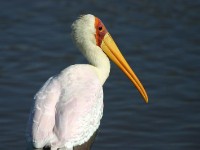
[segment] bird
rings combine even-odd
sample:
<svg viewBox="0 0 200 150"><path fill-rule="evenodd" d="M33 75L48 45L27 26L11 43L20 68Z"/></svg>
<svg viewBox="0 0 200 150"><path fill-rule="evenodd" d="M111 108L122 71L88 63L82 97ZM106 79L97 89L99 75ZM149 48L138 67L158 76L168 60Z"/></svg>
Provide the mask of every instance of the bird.
<svg viewBox="0 0 200 150"><path fill-rule="evenodd" d="M41 88L35 95L33 105L30 112L27 128L27 141L35 148L42 148L48 146L53 150L62 149L71 150L75 147L86 143L95 133L99 127L101 119L103 115L103 86L110 73L110 60L112 60L132 82L140 93L146 103L148 102L148 96L143 86L118 48L116 44L103 23L99 18L91 14L80 15L71 25L72 30L71 35L74 43L90 63L86 64L77 64L69 66L56 75L49 78Z"/></svg>

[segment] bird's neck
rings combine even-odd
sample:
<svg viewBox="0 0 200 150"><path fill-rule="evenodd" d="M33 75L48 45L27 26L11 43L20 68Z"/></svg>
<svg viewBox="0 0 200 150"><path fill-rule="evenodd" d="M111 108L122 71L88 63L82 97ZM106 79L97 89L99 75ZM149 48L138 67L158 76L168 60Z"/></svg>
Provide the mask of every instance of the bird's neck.
<svg viewBox="0 0 200 150"><path fill-rule="evenodd" d="M102 84L103 85L108 77L110 72L110 62L108 58L104 52L103 53L102 49L94 44L89 44L91 45L86 45L80 49L83 49L81 50L84 55L89 62L93 67L98 76L100 81Z"/></svg>

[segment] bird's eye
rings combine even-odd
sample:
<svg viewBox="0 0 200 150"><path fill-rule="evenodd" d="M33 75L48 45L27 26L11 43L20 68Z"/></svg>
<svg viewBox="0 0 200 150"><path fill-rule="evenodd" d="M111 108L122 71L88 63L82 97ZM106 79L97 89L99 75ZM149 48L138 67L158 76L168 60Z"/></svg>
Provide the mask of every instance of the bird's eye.
<svg viewBox="0 0 200 150"><path fill-rule="evenodd" d="M101 26L98 28L100 32L102 30L102 26Z"/></svg>

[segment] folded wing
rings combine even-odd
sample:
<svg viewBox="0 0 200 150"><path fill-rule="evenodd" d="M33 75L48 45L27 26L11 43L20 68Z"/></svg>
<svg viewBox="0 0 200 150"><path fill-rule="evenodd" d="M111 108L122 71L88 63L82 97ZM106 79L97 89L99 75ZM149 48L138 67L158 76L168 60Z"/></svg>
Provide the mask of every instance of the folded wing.
<svg viewBox="0 0 200 150"><path fill-rule="evenodd" d="M55 124L55 117L56 105L59 100L59 99L61 92L61 87L57 77L51 77L38 92L34 97L35 101L32 109L30 115L28 125L28 130L27 132L28 140L31 141L36 148L40 148L46 145L47 144L48 146L48 143L53 136L52 132Z"/></svg>

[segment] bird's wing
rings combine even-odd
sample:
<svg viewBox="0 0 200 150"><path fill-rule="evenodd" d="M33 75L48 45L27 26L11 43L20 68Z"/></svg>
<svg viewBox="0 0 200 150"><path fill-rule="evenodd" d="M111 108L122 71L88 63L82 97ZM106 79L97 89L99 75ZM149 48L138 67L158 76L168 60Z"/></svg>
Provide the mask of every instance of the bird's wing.
<svg viewBox="0 0 200 150"><path fill-rule="evenodd" d="M28 140L32 142L33 142L34 146L37 147L41 147L47 143L52 136L52 131L55 124L55 108L60 96L61 90L60 84L57 78L58 77L50 77L43 86L37 93L34 98L35 99L33 107L30 114L27 131Z"/></svg>
<svg viewBox="0 0 200 150"><path fill-rule="evenodd" d="M69 73L65 76L66 90L62 91L60 99L56 107L56 111L54 132L59 140L58 145L64 145L69 148L78 145L82 144L88 140L93 134L99 126L103 111L103 90L98 78L94 72L89 69L83 67L78 68L80 69L74 68L73 73Z"/></svg>
<svg viewBox="0 0 200 150"><path fill-rule="evenodd" d="M28 135L29 139L33 142L34 146L40 148L46 145L46 144L50 144L55 147L62 147L64 146L70 148L77 145L81 145L89 139L98 128L102 117L103 109L103 90L98 78L94 71L83 66L74 66L76 67L71 67L59 75L55 78L50 78L36 95L35 98L35 103L30 115L29 123L28 128Z"/></svg>

